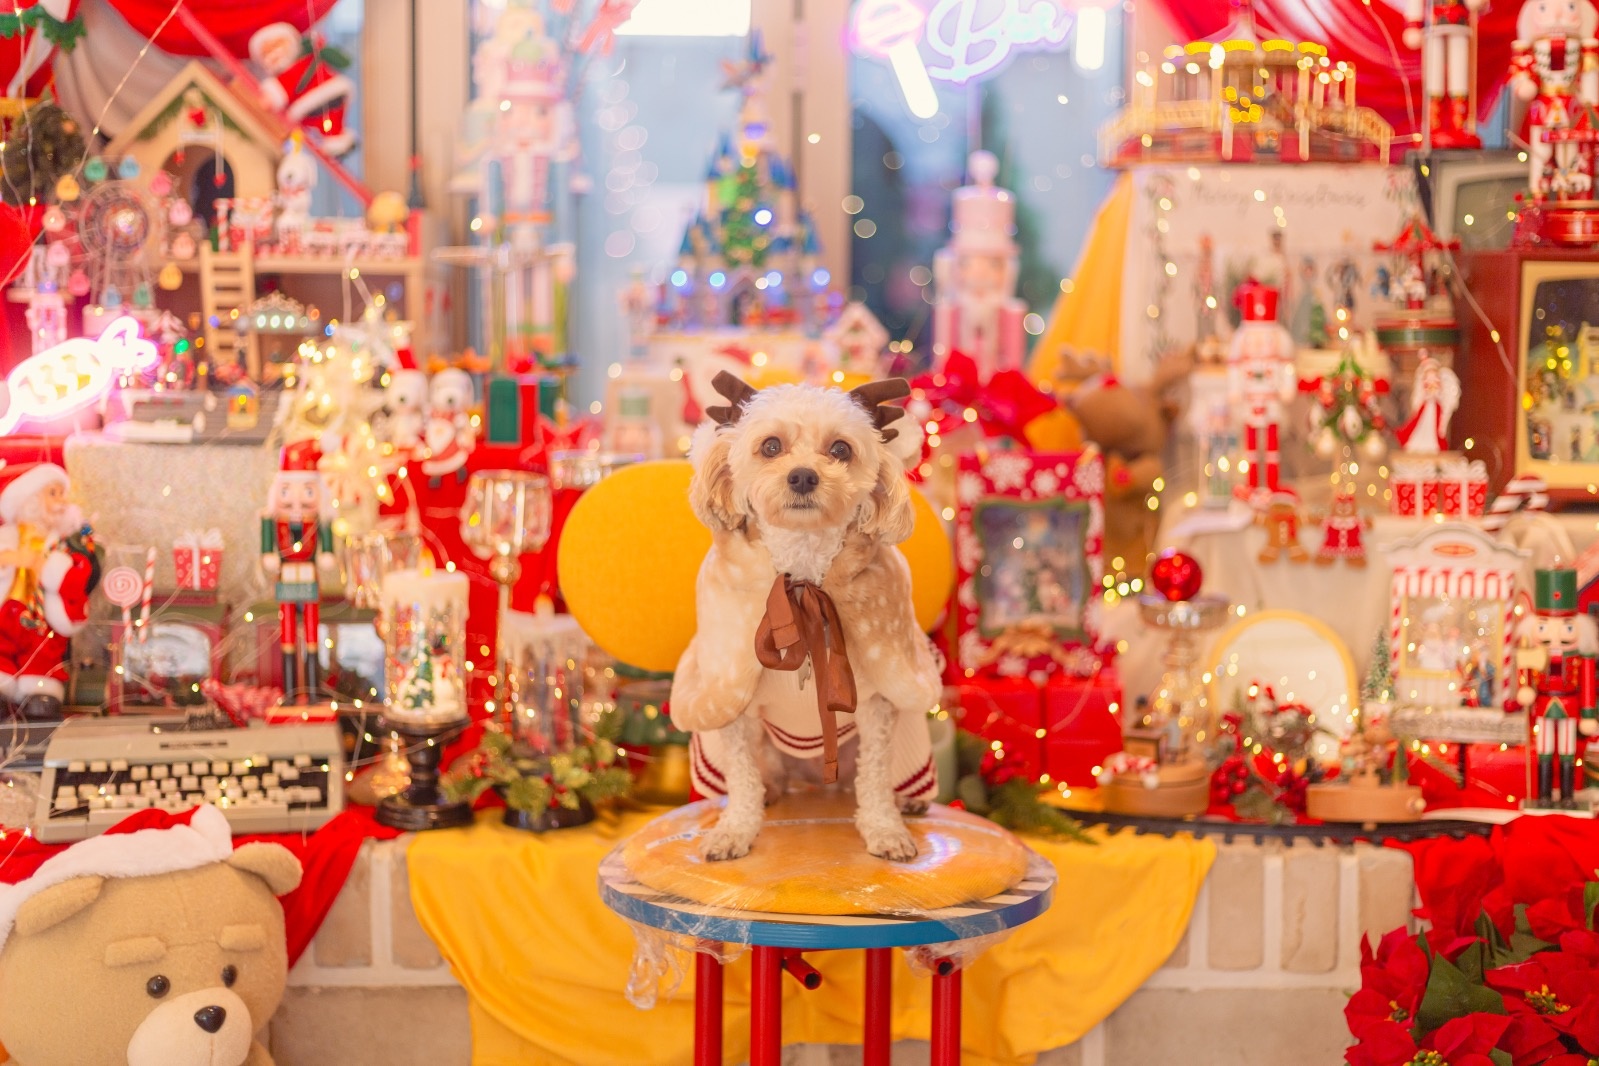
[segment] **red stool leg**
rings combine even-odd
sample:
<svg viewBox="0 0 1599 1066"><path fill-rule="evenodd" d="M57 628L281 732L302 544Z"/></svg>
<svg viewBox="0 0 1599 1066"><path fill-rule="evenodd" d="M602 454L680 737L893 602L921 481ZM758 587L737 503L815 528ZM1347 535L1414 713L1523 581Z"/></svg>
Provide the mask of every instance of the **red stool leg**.
<svg viewBox="0 0 1599 1066"><path fill-rule="evenodd" d="M723 1066L723 968L716 956L708 951L697 951L696 957L695 1021L694 1026L694 1066Z"/></svg>
<svg viewBox="0 0 1599 1066"><path fill-rule="evenodd" d="M751 1041L750 1066L781 1066L781 980L783 948L756 945L753 949Z"/></svg>
<svg viewBox="0 0 1599 1066"><path fill-rule="evenodd" d="M952 960L939 960L932 981L931 1066L961 1066L961 970L955 969Z"/></svg>
<svg viewBox="0 0 1599 1066"><path fill-rule="evenodd" d="M891 1053L892 948L872 948L865 951L865 994L863 1048L863 1066L889 1066Z"/></svg>

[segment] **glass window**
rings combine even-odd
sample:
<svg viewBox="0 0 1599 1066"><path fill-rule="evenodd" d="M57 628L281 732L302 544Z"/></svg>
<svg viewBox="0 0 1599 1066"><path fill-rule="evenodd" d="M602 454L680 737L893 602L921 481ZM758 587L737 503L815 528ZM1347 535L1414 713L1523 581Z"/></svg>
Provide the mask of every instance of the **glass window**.
<svg viewBox="0 0 1599 1066"><path fill-rule="evenodd" d="M1077 46L1077 26L1057 51L1017 55L994 76L962 86L934 79L938 112L925 119L915 117L889 59L855 54L850 64L854 135L853 196L844 207L855 210L851 286L895 336L915 340L919 357L926 361L930 352L933 254L948 241L952 190L965 183L967 154L980 147L994 153L1001 164L997 183L1015 193L1020 254L1019 294L1040 318L1029 322L1031 333L1043 328L1062 281L1073 267L1095 213L1116 176L1097 165L1097 129L1120 108L1123 97L1123 16L1112 10L1106 20L1102 51Z"/></svg>

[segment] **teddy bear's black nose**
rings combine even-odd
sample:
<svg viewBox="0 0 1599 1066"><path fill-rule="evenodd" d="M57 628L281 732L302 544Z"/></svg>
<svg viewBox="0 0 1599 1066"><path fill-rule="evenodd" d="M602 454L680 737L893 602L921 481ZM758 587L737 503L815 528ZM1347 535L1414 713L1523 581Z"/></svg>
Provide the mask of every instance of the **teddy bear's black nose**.
<svg viewBox="0 0 1599 1066"><path fill-rule="evenodd" d="M815 470L801 467L791 470L787 476L787 482L790 489L799 495L808 495L816 489L819 483L819 476Z"/></svg>
<svg viewBox="0 0 1599 1066"><path fill-rule="evenodd" d="M199 1009L194 1015L195 1023L204 1031L211 1034L217 1033L225 1022L226 1014L224 1008L213 1005Z"/></svg>

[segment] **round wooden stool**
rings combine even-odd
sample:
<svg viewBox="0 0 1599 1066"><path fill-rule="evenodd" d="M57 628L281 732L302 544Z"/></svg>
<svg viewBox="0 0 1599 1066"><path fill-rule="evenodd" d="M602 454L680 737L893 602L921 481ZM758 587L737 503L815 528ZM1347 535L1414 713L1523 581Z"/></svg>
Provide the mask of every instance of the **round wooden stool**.
<svg viewBox="0 0 1599 1066"><path fill-rule="evenodd" d="M599 867L601 900L622 918L685 938L696 945L695 1066L722 1066L722 966L717 958L724 943L752 946L750 1066L779 1066L781 1059L781 972L786 971L810 990L820 986L821 976L802 956L807 951L862 949L866 952L863 1066L888 1066L890 1061L891 949L952 944L1018 927L1048 909L1056 881L1055 868L1031 851L1024 879L1012 888L970 903L926 911L919 915L810 915L733 910L695 902L645 886L629 873L619 847ZM961 973L954 959L943 957L933 963L931 1066L958 1066L961 1059Z"/></svg>

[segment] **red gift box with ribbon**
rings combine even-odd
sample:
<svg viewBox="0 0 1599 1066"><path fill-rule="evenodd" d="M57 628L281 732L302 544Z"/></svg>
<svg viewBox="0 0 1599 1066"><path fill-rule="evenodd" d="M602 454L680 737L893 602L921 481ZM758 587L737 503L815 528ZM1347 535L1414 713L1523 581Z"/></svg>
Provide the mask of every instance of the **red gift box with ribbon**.
<svg viewBox="0 0 1599 1066"><path fill-rule="evenodd" d="M189 530L175 539L172 548L176 588L206 591L215 591L218 587L223 555L223 541L219 528L202 530Z"/></svg>
<svg viewBox="0 0 1599 1066"><path fill-rule="evenodd" d="M1096 782L1096 771L1110 755L1123 749L1121 715L1122 689L1116 668L1107 666L1086 677L1058 674L1049 679L1043 690L1044 765L1052 780L1074 786L1093 786Z"/></svg>
<svg viewBox="0 0 1599 1066"><path fill-rule="evenodd" d="M1045 772L1043 741L1038 737L1043 728L1043 698L1039 686L1024 677L972 678L959 686L959 706L955 709L956 725L1000 746L1006 763L1015 765L1026 779L1036 780Z"/></svg>
<svg viewBox="0 0 1599 1066"><path fill-rule="evenodd" d="M1419 513L1424 516L1442 513L1442 490L1443 484L1434 472L1421 485L1421 508Z"/></svg>

